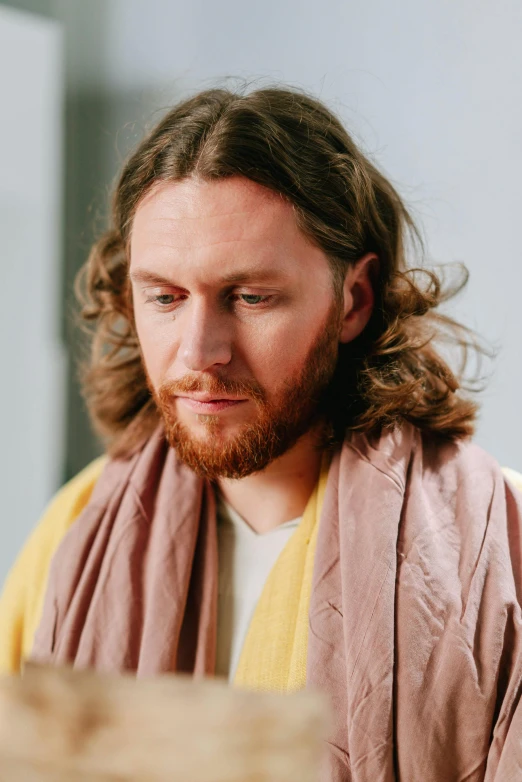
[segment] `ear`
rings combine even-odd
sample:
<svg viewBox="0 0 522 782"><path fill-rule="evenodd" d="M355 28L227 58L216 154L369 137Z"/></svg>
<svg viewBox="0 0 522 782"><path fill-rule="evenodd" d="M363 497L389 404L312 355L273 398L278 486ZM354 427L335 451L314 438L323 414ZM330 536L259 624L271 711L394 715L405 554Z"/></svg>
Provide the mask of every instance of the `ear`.
<svg viewBox="0 0 522 782"><path fill-rule="evenodd" d="M375 298L374 294L373 281L376 277L378 272L378 256L373 253L367 253L349 268L344 282L343 293L343 299L344 305L342 326L339 341L343 343L350 342L360 335L366 326L372 314Z"/></svg>

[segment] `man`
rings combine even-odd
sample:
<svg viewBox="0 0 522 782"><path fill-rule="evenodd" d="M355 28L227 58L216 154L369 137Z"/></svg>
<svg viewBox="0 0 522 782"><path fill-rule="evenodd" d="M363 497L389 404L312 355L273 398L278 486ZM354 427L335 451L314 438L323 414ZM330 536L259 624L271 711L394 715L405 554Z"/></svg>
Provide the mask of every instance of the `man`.
<svg viewBox="0 0 522 782"><path fill-rule="evenodd" d="M437 351L437 339L450 336L465 349L469 338L458 324L433 310L446 296L436 275L406 267L407 234L415 238L415 227L398 194L355 145L337 119L317 100L288 90L269 89L241 95L219 90L205 92L175 107L140 145L124 168L114 196L112 228L93 249L84 271L84 317L95 325L92 358L83 380L93 423L106 440L108 456L90 466L59 494L22 554L7 583L2 606L3 668L16 671L24 658L146 675L175 670L228 676L236 685L286 691L308 686L327 692L334 711L323 780L502 780L522 778L522 615L522 499L494 460L470 442L477 408L459 389L460 382Z"/></svg>

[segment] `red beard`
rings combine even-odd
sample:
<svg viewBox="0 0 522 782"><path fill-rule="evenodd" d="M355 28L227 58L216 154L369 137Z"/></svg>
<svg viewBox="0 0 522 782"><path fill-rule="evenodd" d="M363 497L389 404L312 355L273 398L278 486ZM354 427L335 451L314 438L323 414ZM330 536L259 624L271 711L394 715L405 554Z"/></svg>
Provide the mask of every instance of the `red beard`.
<svg viewBox="0 0 522 782"><path fill-rule="evenodd" d="M212 480L219 478L242 478L261 470L292 447L323 415L322 397L334 374L338 357L338 341L340 326L340 309L335 301L297 376L289 378L276 399L269 403L265 392L255 380L234 380L207 374L203 376L185 376L179 380L163 383L157 392L149 384L155 401L164 421L167 440L176 450L180 459L197 474ZM207 428L207 436L203 439L193 435L177 416L175 397L180 394L207 393L217 398L227 395L250 398L257 406L258 414L255 420L244 425L240 432L224 441L219 436L219 417L211 415L199 417Z"/></svg>

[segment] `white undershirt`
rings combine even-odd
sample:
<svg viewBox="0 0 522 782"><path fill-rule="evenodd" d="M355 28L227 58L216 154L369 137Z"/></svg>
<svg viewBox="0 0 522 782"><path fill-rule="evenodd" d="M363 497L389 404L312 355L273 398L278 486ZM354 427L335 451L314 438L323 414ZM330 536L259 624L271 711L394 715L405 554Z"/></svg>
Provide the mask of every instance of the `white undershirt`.
<svg viewBox="0 0 522 782"><path fill-rule="evenodd" d="M300 521L301 517L292 520L278 526L269 532L261 534L256 533L240 515L218 494L217 502L219 574L217 651L216 670L217 675L233 679L252 616L268 576L279 555Z"/></svg>

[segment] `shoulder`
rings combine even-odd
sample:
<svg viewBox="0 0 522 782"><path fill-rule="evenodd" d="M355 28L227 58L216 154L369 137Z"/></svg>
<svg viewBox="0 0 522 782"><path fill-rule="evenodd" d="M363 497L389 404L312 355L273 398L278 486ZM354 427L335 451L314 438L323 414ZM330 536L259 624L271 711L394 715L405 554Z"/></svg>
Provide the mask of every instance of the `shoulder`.
<svg viewBox="0 0 522 782"><path fill-rule="evenodd" d="M101 456L89 464L79 473L64 485L53 498L36 530L43 532L54 530L60 538L79 515L88 503L94 488L108 460L108 456Z"/></svg>
<svg viewBox="0 0 522 782"><path fill-rule="evenodd" d="M30 552L41 561L51 557L62 538L87 505L91 497L94 488L108 460L107 456L102 456L92 462L62 487L56 494L50 502L28 540L21 554L26 555Z"/></svg>
<svg viewBox="0 0 522 782"><path fill-rule="evenodd" d="M423 469L427 475L439 475L445 481L460 487L481 485L484 490L492 490L494 485L507 482L518 491L522 491L522 474L512 467L503 466L489 453L472 440L466 439L455 442L443 442L431 437L421 436Z"/></svg>
<svg viewBox="0 0 522 782"><path fill-rule="evenodd" d="M65 534L87 505L97 482L108 460L107 456L102 456L87 465L83 470L70 480L58 491L50 502L28 540L22 554L31 550L40 561L50 559Z"/></svg>
<svg viewBox="0 0 522 782"><path fill-rule="evenodd" d="M22 660L30 651L34 634L40 618L51 561L56 550L72 525L88 504L94 488L108 460L105 455L92 462L59 490L49 504L36 527L30 535L7 577L0 600L0 672L13 672L19 669Z"/></svg>
<svg viewBox="0 0 522 782"><path fill-rule="evenodd" d="M497 537L505 536L507 529L522 525L522 475L512 467L502 466L496 458L470 439L443 443L432 438L421 436L421 447L417 448L412 461L413 466L412 473L417 477L412 483L440 517L452 526L458 527L460 536L476 536L477 541L481 540L488 530Z"/></svg>
<svg viewBox="0 0 522 782"><path fill-rule="evenodd" d="M478 585L487 572L491 576L490 583L504 584L504 594L521 595L522 585L520 574L521 553L517 541L522 537L522 475L511 467L502 467L493 456L471 440L442 444L423 436L422 446L413 457L407 496L412 514L405 513L411 525L409 529L425 536L426 540L437 539L445 568L453 557L455 566L455 583L466 584L465 591L470 587L470 579Z"/></svg>
<svg viewBox="0 0 522 782"><path fill-rule="evenodd" d="M522 473L519 472L509 467L503 467L502 471L506 479L516 488L518 492L522 492Z"/></svg>

